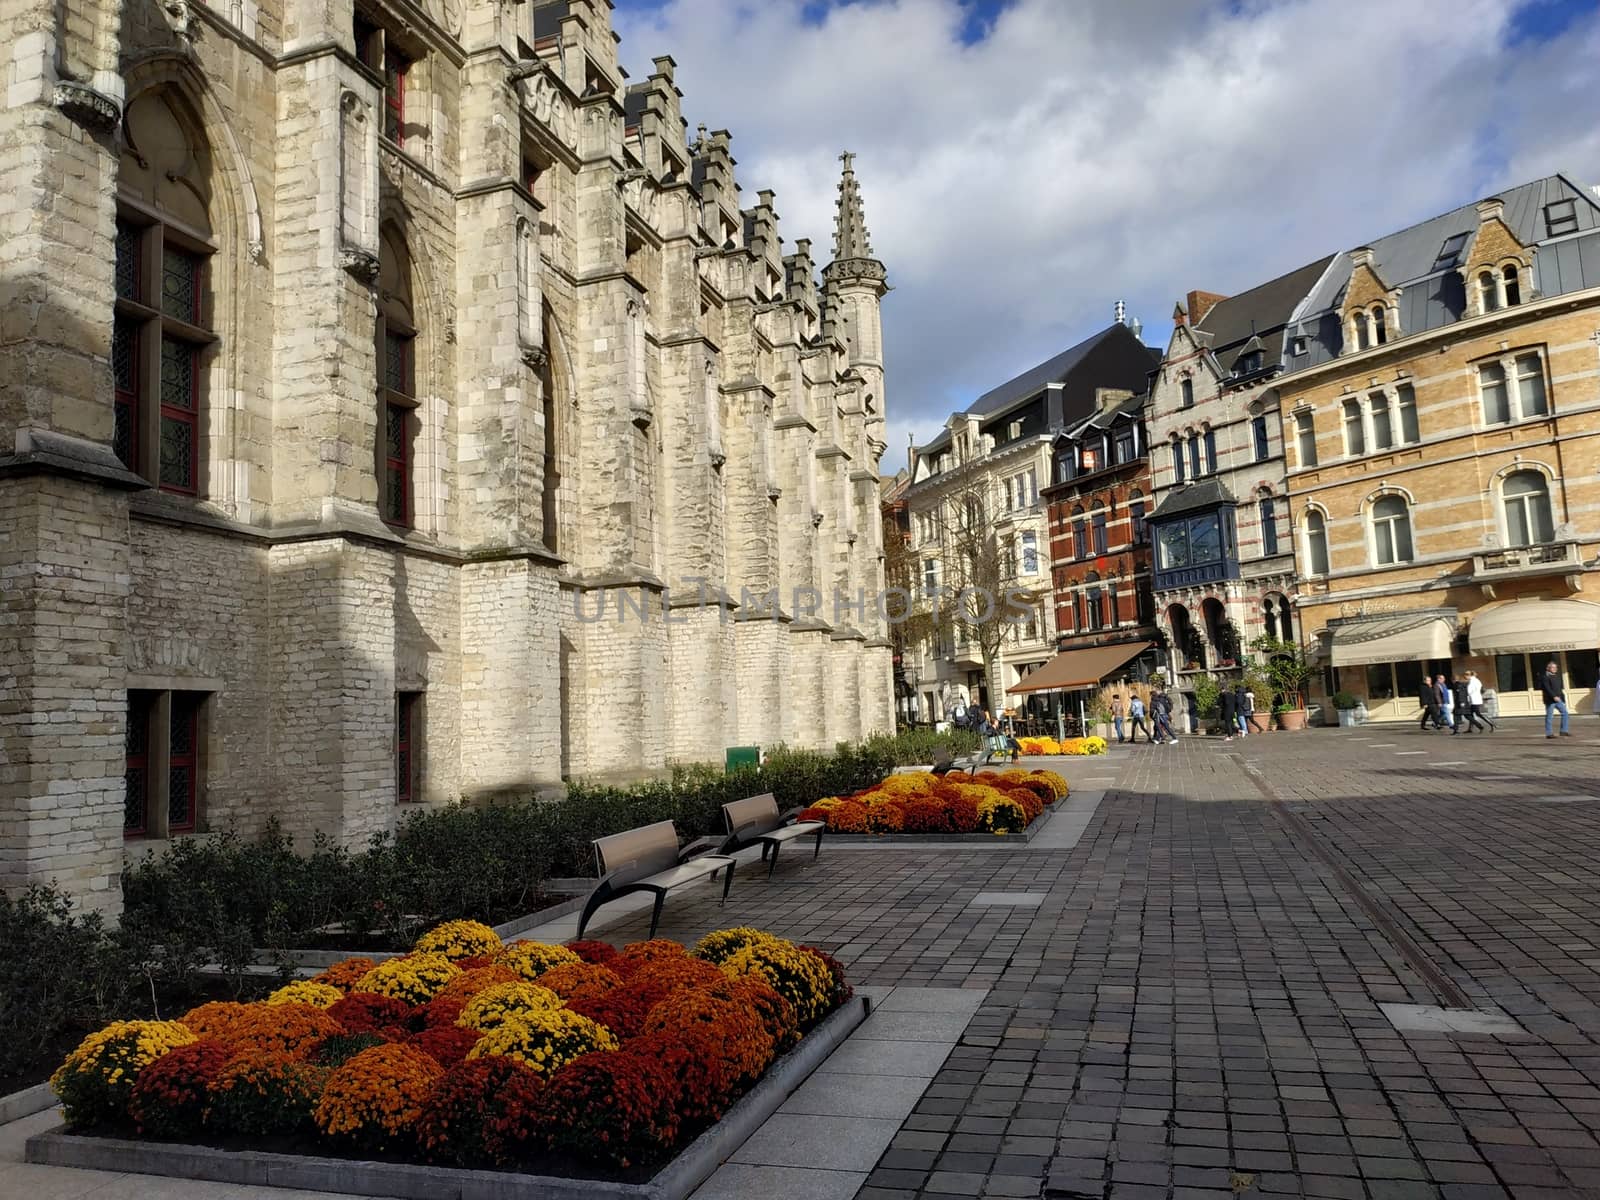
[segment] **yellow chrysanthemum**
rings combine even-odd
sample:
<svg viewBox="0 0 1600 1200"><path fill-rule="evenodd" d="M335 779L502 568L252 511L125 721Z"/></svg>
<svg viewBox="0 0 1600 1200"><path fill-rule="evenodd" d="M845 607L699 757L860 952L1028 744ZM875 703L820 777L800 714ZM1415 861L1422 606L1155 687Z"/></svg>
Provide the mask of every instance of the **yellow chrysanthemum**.
<svg viewBox="0 0 1600 1200"><path fill-rule="evenodd" d="M494 963L510 968L525 980L531 982L547 971L559 966L582 961L579 955L562 946L534 941L518 941L507 945L494 956Z"/></svg>
<svg viewBox="0 0 1600 1200"><path fill-rule="evenodd" d="M547 1077L580 1056L593 1051L618 1049L620 1044L611 1030L567 1008L550 1008L528 1013L520 1018L507 1021L488 1031L468 1053L468 1059L502 1055L517 1060L536 1072Z"/></svg>
<svg viewBox="0 0 1600 1200"><path fill-rule="evenodd" d="M453 962L472 957L492 957L502 949L503 943L489 926L473 920L451 920L438 925L419 936L413 947L413 952L440 954Z"/></svg>
<svg viewBox="0 0 1600 1200"><path fill-rule="evenodd" d="M456 1023L463 1028L487 1031L510 1021L518 1020L533 1013L562 1007L563 1001L557 993L548 988L522 981L493 984L474 995L464 1006Z"/></svg>
<svg viewBox="0 0 1600 1200"><path fill-rule="evenodd" d="M459 973L459 969L447 958L438 954L412 954L382 962L364 975L353 990L389 996L413 1004L421 1004L431 999Z"/></svg>
<svg viewBox="0 0 1600 1200"><path fill-rule="evenodd" d="M302 1003L318 1009L327 1009L343 998L343 993L335 986L310 980L300 980L288 984L271 993L265 1000L266 1005L278 1005L290 1003Z"/></svg>

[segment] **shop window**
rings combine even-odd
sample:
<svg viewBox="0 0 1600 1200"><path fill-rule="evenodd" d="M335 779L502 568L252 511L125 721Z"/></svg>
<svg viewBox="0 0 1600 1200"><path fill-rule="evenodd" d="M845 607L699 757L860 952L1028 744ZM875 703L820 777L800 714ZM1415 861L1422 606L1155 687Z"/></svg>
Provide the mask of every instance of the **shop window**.
<svg viewBox="0 0 1600 1200"><path fill-rule="evenodd" d="M1593 649L1565 651L1567 686L1574 688L1594 689L1600 679L1600 653Z"/></svg>
<svg viewBox="0 0 1600 1200"><path fill-rule="evenodd" d="M207 694L197 692L133 690L128 693L125 757L124 833L126 837L163 837L193 832L198 828L202 782L202 715Z"/></svg>
<svg viewBox="0 0 1600 1200"><path fill-rule="evenodd" d="M1383 662L1383 664L1370 664L1366 667L1367 701L1371 704L1394 699L1395 695L1391 665Z"/></svg>
<svg viewBox="0 0 1600 1200"><path fill-rule="evenodd" d="M1425 673L1434 674L1429 668L1420 662L1411 661L1393 664L1395 676L1395 695L1401 698L1418 697L1420 693Z"/></svg>
<svg viewBox="0 0 1600 1200"><path fill-rule="evenodd" d="M1496 670L1497 690L1501 693L1520 692L1528 690L1528 677L1526 657L1521 654L1502 654L1496 656Z"/></svg>

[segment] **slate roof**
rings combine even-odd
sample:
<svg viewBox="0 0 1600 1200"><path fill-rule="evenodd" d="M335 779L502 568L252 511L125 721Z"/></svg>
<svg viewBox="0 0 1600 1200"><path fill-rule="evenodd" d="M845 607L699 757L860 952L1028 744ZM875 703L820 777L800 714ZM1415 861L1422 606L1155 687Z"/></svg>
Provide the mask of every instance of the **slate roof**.
<svg viewBox="0 0 1600 1200"><path fill-rule="evenodd" d="M1113 324L1065 351L981 395L965 412L971 415L985 416L999 411L1018 401L1026 399L1037 393L1048 383L1062 381L1089 352L1119 329L1127 332L1125 327Z"/></svg>
<svg viewBox="0 0 1600 1200"><path fill-rule="evenodd" d="M1235 503L1235 499L1218 477L1208 477L1197 482L1180 485L1170 490L1160 504L1148 517L1152 521L1196 511L1207 510Z"/></svg>
<svg viewBox="0 0 1600 1200"><path fill-rule="evenodd" d="M1600 285L1600 198L1562 173L1517 186L1495 194L1505 205L1503 219L1523 244L1537 247L1534 284L1538 292L1546 297ZM1375 270L1388 286L1401 288L1400 325L1406 335L1439 328L1461 319L1466 310L1465 287L1456 269L1479 223L1475 204L1468 204L1371 242ZM1288 333L1306 338L1305 353L1284 355L1285 366L1291 371L1319 364L1337 356L1343 343L1338 313L1352 272L1348 253L1336 256L1296 310ZM1551 236L1546 216L1548 207L1571 201L1577 226L1575 232ZM1463 251L1442 264L1439 256L1451 236L1466 233Z"/></svg>
<svg viewBox="0 0 1600 1200"><path fill-rule="evenodd" d="M1234 362L1254 336L1259 338L1263 366L1280 362L1283 343L1283 330L1298 306L1323 276L1334 256L1329 255L1241 293L1218 302L1195 324L1196 331L1208 335L1210 347L1224 372L1231 372Z"/></svg>

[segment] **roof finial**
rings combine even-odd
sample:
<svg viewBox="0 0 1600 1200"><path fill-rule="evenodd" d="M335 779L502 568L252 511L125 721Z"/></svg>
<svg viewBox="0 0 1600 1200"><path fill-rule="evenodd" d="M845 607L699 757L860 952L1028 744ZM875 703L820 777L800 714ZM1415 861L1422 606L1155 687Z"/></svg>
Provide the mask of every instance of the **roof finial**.
<svg viewBox="0 0 1600 1200"><path fill-rule="evenodd" d="M836 261L850 259L870 259L872 255L859 188L853 170L854 152L845 151L838 156L843 164L836 215L834 257Z"/></svg>

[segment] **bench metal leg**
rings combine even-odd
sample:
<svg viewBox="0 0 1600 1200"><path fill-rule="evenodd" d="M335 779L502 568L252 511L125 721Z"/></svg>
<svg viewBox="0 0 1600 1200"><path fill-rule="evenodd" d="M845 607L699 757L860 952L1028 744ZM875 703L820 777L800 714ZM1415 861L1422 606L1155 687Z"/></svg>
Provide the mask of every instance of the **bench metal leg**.
<svg viewBox="0 0 1600 1200"><path fill-rule="evenodd" d="M734 873L734 864L730 863L724 870L724 886L722 896L720 903L725 904L730 891Z"/></svg>
<svg viewBox="0 0 1600 1200"><path fill-rule="evenodd" d="M658 925L666 896L665 890L656 890L650 928L648 936L651 940L655 938Z"/></svg>
<svg viewBox="0 0 1600 1200"><path fill-rule="evenodd" d="M825 826L817 830L815 841L814 852L814 861L819 857L823 836L826 830Z"/></svg>
<svg viewBox="0 0 1600 1200"><path fill-rule="evenodd" d="M592 892L583 909L577 931L577 940L583 939L587 924L599 907L610 900L616 898L615 894L609 885L603 884Z"/></svg>
<svg viewBox="0 0 1600 1200"><path fill-rule="evenodd" d="M770 845L771 853L768 870L768 881L772 878L773 872L777 863L781 844L773 841Z"/></svg>

